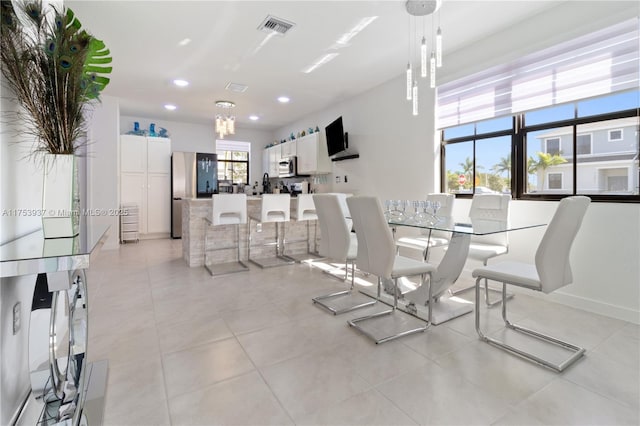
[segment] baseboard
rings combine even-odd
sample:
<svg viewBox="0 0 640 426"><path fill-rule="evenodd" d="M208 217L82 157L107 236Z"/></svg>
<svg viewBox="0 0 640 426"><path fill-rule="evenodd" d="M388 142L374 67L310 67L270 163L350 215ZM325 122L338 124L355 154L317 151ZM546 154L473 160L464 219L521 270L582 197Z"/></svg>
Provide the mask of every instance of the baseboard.
<svg viewBox="0 0 640 426"><path fill-rule="evenodd" d="M617 319L640 325L640 312L627 308L598 301L570 294L564 293L560 290L550 294L545 294L540 292L527 290L513 286L508 286L509 292L518 293L537 298L542 300L546 300L575 308L616 319Z"/></svg>
<svg viewBox="0 0 640 426"><path fill-rule="evenodd" d="M640 311L587 298L566 293L561 290L559 290L551 294L546 294L536 291L532 291L512 286L508 286L509 292L520 293L533 297L554 302L608 317L621 320L640 325ZM472 270L464 269L461 275L461 279L470 278ZM469 284L474 284L475 281L470 279ZM499 288L498 284L494 283L495 288Z"/></svg>
<svg viewBox="0 0 640 426"><path fill-rule="evenodd" d="M167 239L171 238L171 237L170 233L148 233L146 234L139 234L139 239L141 240L162 239Z"/></svg>
<svg viewBox="0 0 640 426"><path fill-rule="evenodd" d="M559 291L547 296L553 301L562 304L605 316L621 320L640 325L640 312L627 308L615 305L605 303L586 298L565 293Z"/></svg>

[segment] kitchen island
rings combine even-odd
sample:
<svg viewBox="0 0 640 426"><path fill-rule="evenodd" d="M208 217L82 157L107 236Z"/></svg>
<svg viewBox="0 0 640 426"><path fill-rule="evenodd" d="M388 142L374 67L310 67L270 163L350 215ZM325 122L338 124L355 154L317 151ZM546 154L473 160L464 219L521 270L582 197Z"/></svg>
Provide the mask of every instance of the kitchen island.
<svg viewBox="0 0 640 426"><path fill-rule="evenodd" d="M209 227L204 218L210 218L212 213L212 199L186 199L183 204L182 242L183 252L183 258L190 267L204 266L205 251L209 250L207 257L208 262L215 263L221 263L235 261L238 251L234 248L212 251L218 248L234 246L236 236L235 225L225 225ZM285 224L285 255L297 255L307 253L307 221L298 222L293 220ZM262 244L275 241L275 223L263 223L261 232L257 232L253 221L252 232L252 258L271 257L276 249L272 246L262 246ZM247 216L259 216L261 205L261 196L247 196ZM247 237L248 223L240 225L240 254L241 260L247 260ZM311 246L313 249L314 223L310 223ZM296 198L292 196L291 201L292 218L295 212ZM208 232L208 247L205 247L205 232ZM320 236L319 226L316 235Z"/></svg>

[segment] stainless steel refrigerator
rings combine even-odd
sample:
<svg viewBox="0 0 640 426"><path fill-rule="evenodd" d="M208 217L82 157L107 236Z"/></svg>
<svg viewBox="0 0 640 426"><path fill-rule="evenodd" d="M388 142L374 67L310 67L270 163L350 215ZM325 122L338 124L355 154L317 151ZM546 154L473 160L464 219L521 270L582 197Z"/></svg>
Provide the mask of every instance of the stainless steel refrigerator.
<svg viewBox="0 0 640 426"><path fill-rule="evenodd" d="M171 163L171 234L172 238L181 238L182 234L182 204L184 199L195 198L210 198L211 195L218 192L217 173L217 154L209 153L183 152L173 152Z"/></svg>

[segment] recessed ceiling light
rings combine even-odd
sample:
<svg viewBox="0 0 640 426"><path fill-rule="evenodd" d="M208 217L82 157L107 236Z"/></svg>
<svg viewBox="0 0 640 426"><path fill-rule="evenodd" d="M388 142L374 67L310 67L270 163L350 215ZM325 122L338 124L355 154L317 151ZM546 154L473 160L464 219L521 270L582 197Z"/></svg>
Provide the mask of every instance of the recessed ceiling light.
<svg viewBox="0 0 640 426"><path fill-rule="evenodd" d="M259 120L259 116L255 115L250 115L249 118L250 120L255 121Z"/></svg>
<svg viewBox="0 0 640 426"><path fill-rule="evenodd" d="M174 81L173 79L173 84L179 87L185 87L189 85L189 82L185 80L181 79L175 79Z"/></svg>
<svg viewBox="0 0 640 426"><path fill-rule="evenodd" d="M177 109L178 108L174 105L170 104L165 104L164 107L166 109L172 111Z"/></svg>
<svg viewBox="0 0 640 426"><path fill-rule="evenodd" d="M285 96L281 96L277 98L278 102L282 103L286 103L290 102L290 98Z"/></svg>
<svg viewBox="0 0 640 426"><path fill-rule="evenodd" d="M188 45L191 41L191 39L189 38L185 38L179 42L178 43L179 46L184 46Z"/></svg>

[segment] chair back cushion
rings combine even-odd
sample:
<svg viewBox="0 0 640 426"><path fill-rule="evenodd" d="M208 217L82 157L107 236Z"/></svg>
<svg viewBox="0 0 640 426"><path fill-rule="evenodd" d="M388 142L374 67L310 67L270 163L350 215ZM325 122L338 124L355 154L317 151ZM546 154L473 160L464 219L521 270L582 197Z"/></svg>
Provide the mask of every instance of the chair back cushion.
<svg viewBox="0 0 640 426"><path fill-rule="evenodd" d="M215 225L238 224L243 224L247 222L247 203L245 194L212 194L212 224Z"/></svg>
<svg viewBox="0 0 640 426"><path fill-rule="evenodd" d="M351 217L348 206L345 200L354 194L348 193L329 193L338 197L339 204L343 215L346 219L347 224L350 231L353 229L353 225Z"/></svg>
<svg viewBox="0 0 640 426"><path fill-rule="evenodd" d="M441 206L437 213L438 217L446 220L451 218L453 213L453 209L455 198L455 194L443 193L431 193L426 195L426 200L431 202L436 201L440 202ZM434 229L430 234L432 238L444 238L448 240L450 237L450 232L439 231ZM422 232L425 236L429 234L428 230L422 230Z"/></svg>
<svg viewBox="0 0 640 426"><path fill-rule="evenodd" d="M541 291L549 293L561 287L572 283L573 279L570 264L570 251L574 240L581 226L583 218L590 203L590 198L585 196L575 196L562 199L546 230L535 255L535 262L541 284Z"/></svg>
<svg viewBox="0 0 640 426"><path fill-rule="evenodd" d="M290 219L290 194L262 194L261 215L261 222L288 222Z"/></svg>
<svg viewBox="0 0 640 426"><path fill-rule="evenodd" d="M375 275L381 278L390 279L395 257L395 245L392 233L385 218L381 204L376 197L368 196L353 196L346 199L357 236L358 246L356 262L358 269Z"/></svg>
<svg viewBox="0 0 640 426"><path fill-rule="evenodd" d="M469 212L469 216L472 222L477 221L487 221L504 223L506 227L509 220L509 208L511 199L511 195L507 194L474 194ZM508 232L502 232L494 234L479 236L471 236L471 243L482 244L496 245L508 247Z"/></svg>
<svg viewBox="0 0 640 426"><path fill-rule="evenodd" d="M309 220L313 220L317 219L317 216L313 199L311 194L298 194L296 198L296 220L300 221Z"/></svg>
<svg viewBox="0 0 640 426"><path fill-rule="evenodd" d="M338 197L334 194L313 194L313 201L315 206L321 233L320 247L319 250L321 255L342 262L346 261L351 241L350 231L341 209Z"/></svg>

